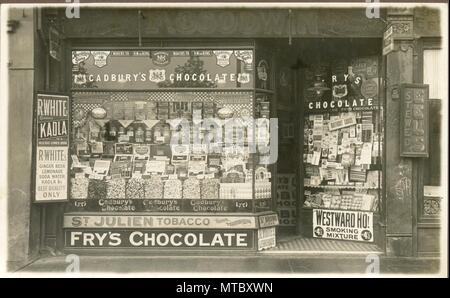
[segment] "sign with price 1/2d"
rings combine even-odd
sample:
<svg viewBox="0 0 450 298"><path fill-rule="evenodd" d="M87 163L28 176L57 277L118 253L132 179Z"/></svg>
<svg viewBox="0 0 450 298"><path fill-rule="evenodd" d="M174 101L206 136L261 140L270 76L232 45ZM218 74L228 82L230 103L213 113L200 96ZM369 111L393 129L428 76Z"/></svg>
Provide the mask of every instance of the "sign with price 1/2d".
<svg viewBox="0 0 450 298"><path fill-rule="evenodd" d="M69 97L64 95L46 94L38 93L35 99L35 112L34 116L35 122L35 133L34 140L35 148L34 152L35 168L35 191L34 202L56 202L67 201L68 183L68 159L69 137Z"/></svg>

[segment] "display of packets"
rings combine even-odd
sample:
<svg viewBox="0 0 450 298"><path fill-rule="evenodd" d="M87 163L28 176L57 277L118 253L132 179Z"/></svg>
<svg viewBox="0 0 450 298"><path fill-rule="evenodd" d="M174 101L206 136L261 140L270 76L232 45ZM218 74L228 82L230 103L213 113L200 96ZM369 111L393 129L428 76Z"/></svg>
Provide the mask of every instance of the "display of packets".
<svg viewBox="0 0 450 298"><path fill-rule="evenodd" d="M201 199L218 199L219 197L219 179L211 178L206 178L201 181Z"/></svg>
<svg viewBox="0 0 450 298"><path fill-rule="evenodd" d="M125 198L125 195L126 183L125 179L117 178L113 179L111 179L107 181L107 198L115 198L113 199Z"/></svg>
<svg viewBox="0 0 450 298"><path fill-rule="evenodd" d="M200 199L200 180L194 177L190 177L184 181L183 184L183 198L186 199Z"/></svg>
<svg viewBox="0 0 450 298"><path fill-rule="evenodd" d="M181 180L177 179L168 179L164 184L164 198L171 199L181 199L182 197L182 184Z"/></svg>
<svg viewBox="0 0 450 298"><path fill-rule="evenodd" d="M106 184L104 181L100 180L93 179L89 179L88 194L88 198L93 199L102 199L106 198L107 191L106 190Z"/></svg>
<svg viewBox="0 0 450 298"><path fill-rule="evenodd" d="M88 193L89 179L85 177L81 177L79 178L71 178L71 198L74 199L87 199L88 195Z"/></svg>
<svg viewBox="0 0 450 298"><path fill-rule="evenodd" d="M335 195L330 193L321 192L313 194L309 194L307 195L304 203L304 207L313 208L319 208L336 209L349 210L372 211L376 211L376 203L377 203L375 195L346 192L340 195Z"/></svg>
<svg viewBox="0 0 450 298"><path fill-rule="evenodd" d="M130 178L126 186L126 198L129 199L143 199L145 194L144 189L144 180L141 178Z"/></svg>
<svg viewBox="0 0 450 298"><path fill-rule="evenodd" d="M220 186L220 199L252 199L252 184L250 183L221 183Z"/></svg>
<svg viewBox="0 0 450 298"><path fill-rule="evenodd" d="M163 198L163 191L164 185L162 180L159 176L153 175L148 179L144 179L144 191L145 195L144 195L146 199L159 199Z"/></svg>

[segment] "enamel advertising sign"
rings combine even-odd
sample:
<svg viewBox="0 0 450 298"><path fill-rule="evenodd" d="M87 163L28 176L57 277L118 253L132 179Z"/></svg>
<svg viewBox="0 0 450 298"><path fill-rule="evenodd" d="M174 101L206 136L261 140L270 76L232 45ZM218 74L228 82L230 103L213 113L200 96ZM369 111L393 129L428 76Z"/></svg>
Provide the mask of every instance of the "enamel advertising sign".
<svg viewBox="0 0 450 298"><path fill-rule="evenodd" d="M35 123L35 149L34 153L35 165L35 202L58 202L67 200L68 184L68 165L69 127L69 97L63 95L41 94L36 94Z"/></svg>

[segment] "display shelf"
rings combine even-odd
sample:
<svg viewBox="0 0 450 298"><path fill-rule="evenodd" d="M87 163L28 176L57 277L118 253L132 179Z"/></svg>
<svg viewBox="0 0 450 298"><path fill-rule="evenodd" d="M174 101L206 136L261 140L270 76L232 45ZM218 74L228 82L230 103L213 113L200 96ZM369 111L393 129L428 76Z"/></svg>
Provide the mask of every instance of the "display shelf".
<svg viewBox="0 0 450 298"><path fill-rule="evenodd" d="M306 212L307 211L311 211L314 209L334 210L339 211L347 211L364 212L372 212L376 213L378 211L370 210L352 209L346 209L332 208L328 208L323 206L311 207L307 207L303 206L302 205L301 210Z"/></svg>
<svg viewBox="0 0 450 298"><path fill-rule="evenodd" d="M250 88L227 88L195 87L174 87L172 88L163 88L151 89L151 92L253 92L254 89ZM126 92L140 93L145 92L150 92L145 89L134 89L100 88L81 88L73 87L69 90L72 92L88 92L103 93ZM255 90L258 92L273 93L273 91L261 89Z"/></svg>
<svg viewBox="0 0 450 298"><path fill-rule="evenodd" d="M328 189L378 189L379 187L362 186L346 185L304 185L305 188L309 188Z"/></svg>
<svg viewBox="0 0 450 298"><path fill-rule="evenodd" d="M150 212L189 213L193 214L204 213L211 214L223 212L231 214L251 213L256 211L270 211L261 209L268 208L270 199L179 199L105 199L107 198L99 199L90 198L88 199L71 199L66 206L65 212L100 212L102 213L111 212L115 213L120 212L128 212L133 213Z"/></svg>
<svg viewBox="0 0 450 298"><path fill-rule="evenodd" d="M252 150L254 142L268 142L268 134L258 138L248 132L253 129L252 121L245 119L262 109L270 115L270 101L275 91L257 89L253 81L256 77L253 59L243 59L254 56L253 50L249 48L241 53L235 51L233 55L225 57L222 66L212 54L197 59L212 61L204 64L190 58L193 54L177 56L178 60L185 59L186 67L199 75L207 71L210 76L219 69L221 74L233 74L234 79L222 79L219 85L208 79L203 82L189 79L168 81L170 76L181 72L179 61L165 60L164 70L158 70L163 77L158 77L156 72L146 79L130 80L117 84L113 81L103 79L107 69L130 67L124 61L131 61L140 67L129 70L138 73L141 67L154 66L150 60L124 52L119 55L112 55L105 62L108 66L99 70L90 52L73 51L74 59L72 71L73 81L71 91L74 99L71 106L74 116L72 120L72 137L75 141L70 147L74 165L70 174L70 204L68 211L93 212L189 212L231 213L254 212L270 210L271 190L270 177L265 166L262 180L267 184L261 184L255 174L258 169L260 152ZM212 119L209 128L198 125L203 121ZM171 144L175 140L189 140L188 144ZM256 101L255 93L264 94L264 100ZM234 130L235 121L241 119L239 131ZM87 75L98 76L95 80L88 79L83 82ZM233 125L232 135L227 128L228 123ZM226 63L230 59L244 62ZM150 58L152 53L147 48L146 52ZM214 61L220 68L212 67Z"/></svg>

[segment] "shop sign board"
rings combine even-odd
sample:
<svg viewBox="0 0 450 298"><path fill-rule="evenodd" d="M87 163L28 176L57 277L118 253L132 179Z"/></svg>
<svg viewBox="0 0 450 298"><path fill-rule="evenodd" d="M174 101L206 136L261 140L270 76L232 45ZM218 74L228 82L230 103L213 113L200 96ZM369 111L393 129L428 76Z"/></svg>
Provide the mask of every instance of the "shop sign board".
<svg viewBox="0 0 450 298"><path fill-rule="evenodd" d="M429 111L429 103L428 99L429 93L429 86L420 84L402 84L400 92L400 155L403 157L428 157L429 151Z"/></svg>
<svg viewBox="0 0 450 298"><path fill-rule="evenodd" d="M323 209L313 209L313 238L319 238L350 241L373 242L373 212Z"/></svg>
<svg viewBox="0 0 450 298"><path fill-rule="evenodd" d="M56 202L67 201L68 185L68 171L69 127L69 97L64 95L38 93L35 98L34 125L35 123L34 140L35 179L34 190L34 202Z"/></svg>
<svg viewBox="0 0 450 298"><path fill-rule="evenodd" d="M378 103L376 99L372 98L346 98L330 100L309 101L306 105L306 113L310 114L321 113L338 112L361 111L372 111L378 109Z"/></svg>
<svg viewBox="0 0 450 298"><path fill-rule="evenodd" d="M387 55L388 54L394 50L394 40L393 27L391 24L383 34L383 52L382 50L383 55Z"/></svg>
<svg viewBox="0 0 450 298"><path fill-rule="evenodd" d="M178 229L241 229L257 229L255 216L214 216L204 215L200 216L192 215L117 215L111 214L105 215L101 214L93 215L66 215L64 217L64 228L106 228L110 229L137 228Z"/></svg>
<svg viewBox="0 0 450 298"><path fill-rule="evenodd" d="M131 248L154 249L195 249L218 250L225 249L248 250L254 247L255 230L244 229L238 230L207 230L195 229L191 230L173 229L169 230L153 229L116 229L112 230L102 229L65 229L65 248Z"/></svg>

